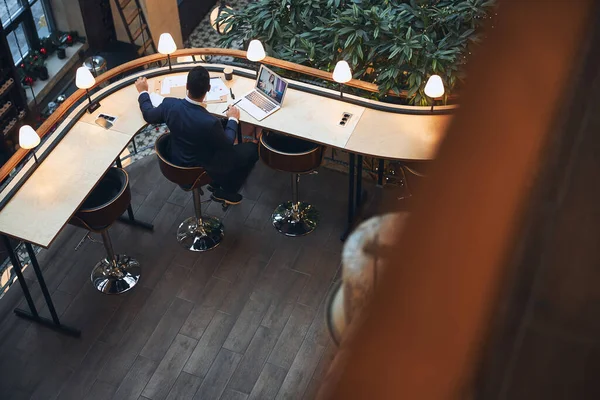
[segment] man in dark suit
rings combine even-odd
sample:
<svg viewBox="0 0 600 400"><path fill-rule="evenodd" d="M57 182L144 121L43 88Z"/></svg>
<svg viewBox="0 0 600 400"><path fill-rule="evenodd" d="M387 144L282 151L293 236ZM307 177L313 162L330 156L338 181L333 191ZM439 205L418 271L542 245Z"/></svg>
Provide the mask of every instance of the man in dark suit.
<svg viewBox="0 0 600 400"><path fill-rule="evenodd" d="M187 95L185 99L165 98L157 108L153 106L149 96L146 78L138 78L135 85L140 94L138 100L145 121L153 124L166 123L171 133L170 154L170 161L178 166L191 167L200 166L205 168L213 181L209 188L212 192L211 199L230 204L238 204L243 198L238 192L258 159L257 145L253 143L234 144L239 122L239 109L232 107L228 109L226 115L228 119L226 124L208 112L201 104L210 88L210 75L204 67L198 66L190 71L187 78Z"/></svg>

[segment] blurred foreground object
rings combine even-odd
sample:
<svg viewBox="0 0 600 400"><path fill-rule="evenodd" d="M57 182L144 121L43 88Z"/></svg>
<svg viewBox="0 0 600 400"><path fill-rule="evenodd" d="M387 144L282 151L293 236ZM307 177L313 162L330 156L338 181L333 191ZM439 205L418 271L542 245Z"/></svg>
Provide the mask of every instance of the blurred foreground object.
<svg viewBox="0 0 600 400"><path fill-rule="evenodd" d="M461 106L418 193L419 198L402 233L392 239L393 246L380 250L386 278L378 282L378 289L358 326L352 319L317 399L402 399L435 400L474 398L487 400L598 398L597 369L588 370L592 342L596 353L600 340L589 334L582 341L574 325L597 328L597 313L582 313L597 303L597 292L590 292L585 303L577 296L589 285L597 289L599 212L597 206L600 192L595 184L600 178L600 138L597 133L600 125L600 58L595 50L600 46L600 2L581 0L574 8L570 2L554 2L552 7L541 7L538 2L500 1L501 18L470 61L467 86L461 96ZM539 272L554 267L547 281L542 304L535 301ZM592 338L586 350L575 346ZM574 215L584 229L580 229L572 224ZM531 324L532 315L537 315L538 325Z"/></svg>
<svg viewBox="0 0 600 400"><path fill-rule="evenodd" d="M333 341L339 346L347 326L354 319L359 318L362 312L368 305L378 282L384 273L382 259L378 256L385 247L392 246L394 238L401 231L407 217L408 213L394 213L373 217L361 223L345 242L342 254L342 281L340 285L332 289L327 306L328 327Z"/></svg>

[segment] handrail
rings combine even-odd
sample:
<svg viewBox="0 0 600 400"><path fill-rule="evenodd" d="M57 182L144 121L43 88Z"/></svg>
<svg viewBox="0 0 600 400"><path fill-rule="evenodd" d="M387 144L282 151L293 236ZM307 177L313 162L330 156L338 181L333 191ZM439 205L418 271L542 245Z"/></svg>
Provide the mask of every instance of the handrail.
<svg viewBox="0 0 600 400"><path fill-rule="evenodd" d="M157 53L127 62L104 73L96 78L96 82L92 89L109 80L121 74L151 63L165 60L168 56ZM63 118L76 103L84 97L86 92L79 88L61 104L42 124L37 130L38 135L43 138L55 124ZM324 71L314 68L267 56L261 63L311 76L317 78L334 82L331 72ZM215 48L190 48L176 51L170 56L174 57L211 55L216 56L228 56L246 59L246 51L233 49ZM4 180L10 173L27 155L30 150L18 149L0 169L0 181ZM371 92L379 92L378 85L354 79L344 84L345 85ZM399 96L406 97L406 90Z"/></svg>

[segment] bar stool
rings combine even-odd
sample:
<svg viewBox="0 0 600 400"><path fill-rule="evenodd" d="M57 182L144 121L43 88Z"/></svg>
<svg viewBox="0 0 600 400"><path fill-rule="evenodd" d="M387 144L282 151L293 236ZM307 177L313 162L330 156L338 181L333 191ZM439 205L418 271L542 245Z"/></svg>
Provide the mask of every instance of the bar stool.
<svg viewBox="0 0 600 400"><path fill-rule="evenodd" d="M218 246L222 241L224 237L224 230L222 222L216 217L202 215L201 204L202 187L213 182L203 167L183 167L177 166L168 161L167 156L169 154L170 138L169 134L164 134L157 139L155 145L155 150L158 157L159 165L162 173L168 180L177 184L185 191L192 191L195 211L195 215L184 220L178 228L177 237L178 242L185 248L191 251L196 251L201 252L210 250Z"/></svg>
<svg viewBox="0 0 600 400"><path fill-rule="evenodd" d="M113 167L109 169L98 185L86 199L81 207L71 219L69 223L96 233L100 233L102 237L107 256L96 264L91 273L91 280L96 289L107 294L119 294L127 291L134 287L140 278L141 271L139 262L124 254L115 255L108 231L109 227L126 211L131 199L128 174L122 169Z"/></svg>
<svg viewBox="0 0 600 400"><path fill-rule="evenodd" d="M315 143L273 132L264 131L260 139L259 156L266 165L274 169L292 173L292 200L281 204L275 209L272 215L273 226L282 234L293 237L305 235L311 232L316 228L319 218L319 213L311 204L298 201L298 186L300 175L311 173L319 167L323 159L324 147Z"/></svg>

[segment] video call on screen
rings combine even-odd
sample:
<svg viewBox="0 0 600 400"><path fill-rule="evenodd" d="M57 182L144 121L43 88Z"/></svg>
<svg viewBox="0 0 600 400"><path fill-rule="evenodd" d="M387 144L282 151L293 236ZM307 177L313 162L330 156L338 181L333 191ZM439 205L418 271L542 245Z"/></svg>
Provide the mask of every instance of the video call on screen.
<svg viewBox="0 0 600 400"><path fill-rule="evenodd" d="M281 103L283 95L285 88L285 82L273 74L268 70L263 68L260 77L258 84L258 88L262 90L261 91L274 100L279 103Z"/></svg>

